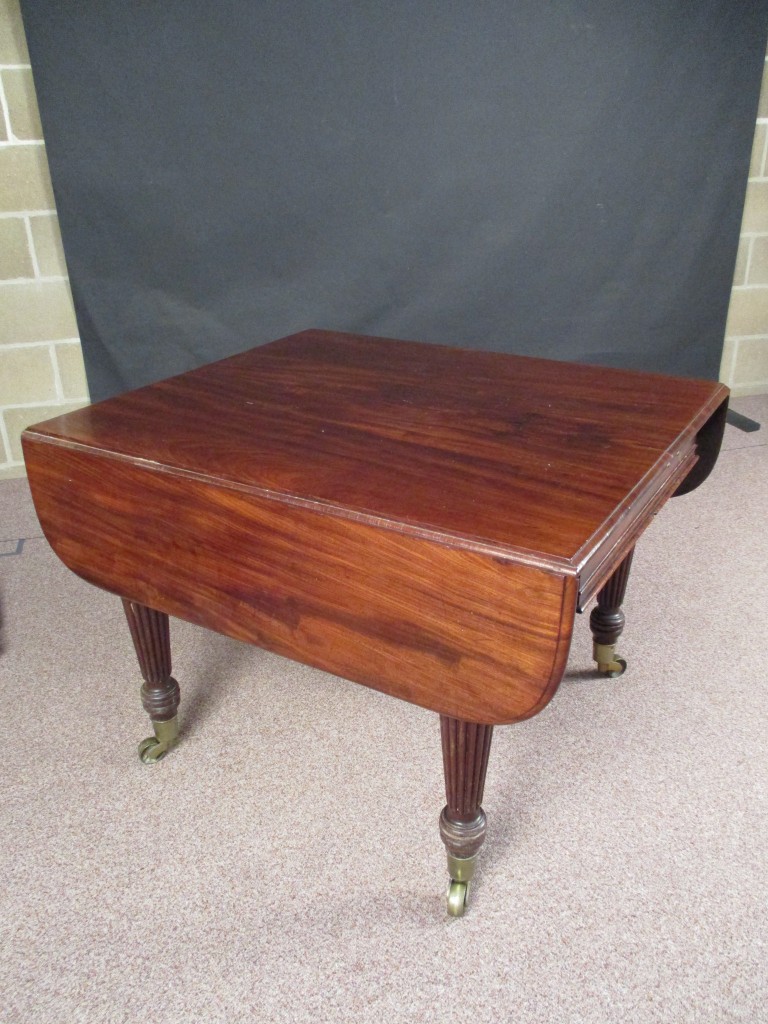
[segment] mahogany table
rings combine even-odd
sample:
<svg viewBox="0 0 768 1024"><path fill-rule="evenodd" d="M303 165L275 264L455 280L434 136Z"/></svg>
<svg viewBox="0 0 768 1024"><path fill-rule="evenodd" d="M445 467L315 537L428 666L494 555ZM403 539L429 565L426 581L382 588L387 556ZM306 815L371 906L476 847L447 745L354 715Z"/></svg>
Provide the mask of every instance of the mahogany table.
<svg viewBox="0 0 768 1024"><path fill-rule="evenodd" d="M717 383L320 331L307 331L28 428L22 439L33 497L46 538L66 565L86 580L122 597L143 676L142 698L155 732L139 746L142 761L155 762L178 741L179 686L171 675L168 615L174 615L418 704L440 715L447 801L439 826L448 853L450 914L462 915L486 825L481 803L493 727L534 716L551 699L564 673L576 611L598 595L590 620L598 672L617 675L626 667L614 650L625 620L621 609L635 541L668 498L696 488L714 466L723 433L728 391Z"/></svg>

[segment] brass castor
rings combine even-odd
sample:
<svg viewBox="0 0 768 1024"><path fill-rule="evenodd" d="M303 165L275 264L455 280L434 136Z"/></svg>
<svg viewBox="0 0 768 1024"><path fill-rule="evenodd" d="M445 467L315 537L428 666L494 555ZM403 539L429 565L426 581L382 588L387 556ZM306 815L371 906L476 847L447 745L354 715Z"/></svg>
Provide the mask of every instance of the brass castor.
<svg viewBox="0 0 768 1024"><path fill-rule="evenodd" d="M165 721L153 721L152 723L155 735L145 739L139 744L138 751L140 760L145 764L154 764L165 756L178 742L178 717Z"/></svg>
<svg viewBox="0 0 768 1024"><path fill-rule="evenodd" d="M448 868L450 879L447 895L447 910L449 915L453 917L462 917L469 902L469 887L475 871L476 856L465 858L456 857L448 853Z"/></svg>
<svg viewBox="0 0 768 1024"><path fill-rule="evenodd" d="M614 678L622 675L625 671L627 667L627 661L621 657L617 656L608 666L599 666L600 671L609 677Z"/></svg>
<svg viewBox="0 0 768 1024"><path fill-rule="evenodd" d="M594 659L597 663L598 672L603 675L614 678L622 675L627 667L627 663L625 659L616 655L614 645L606 645L594 643L593 654Z"/></svg>
<svg viewBox="0 0 768 1024"><path fill-rule="evenodd" d="M456 917L462 917L468 903L469 883L455 880L451 880L448 890L447 897L447 909L449 916Z"/></svg>

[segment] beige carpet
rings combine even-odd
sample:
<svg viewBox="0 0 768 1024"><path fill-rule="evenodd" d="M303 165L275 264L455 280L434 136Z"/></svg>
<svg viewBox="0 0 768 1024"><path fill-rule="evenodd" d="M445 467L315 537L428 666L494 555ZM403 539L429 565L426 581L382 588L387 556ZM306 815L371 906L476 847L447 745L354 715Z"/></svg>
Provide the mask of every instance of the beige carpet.
<svg viewBox="0 0 768 1024"><path fill-rule="evenodd" d="M621 650L630 667L620 681L593 678L586 616L579 617L567 676L551 705L534 720L495 731L485 802L490 827L471 907L463 920L445 917L445 867L436 822L443 800L438 723L427 712L182 623L172 623L176 675L182 685L184 742L168 759L151 768L138 763L135 743L148 732L138 698L140 679L119 602L70 575L42 541L23 481L0 483L0 601L4 618L0 678L2 708L0 950L0 1023L137 1022L523 1022L533 1024L768 1022L767 909L768 766L766 620L768 613L768 398L736 401L735 407L764 421L761 433L747 435L729 428L725 451L713 476L699 491L668 504L638 548L625 609L629 620Z"/></svg>

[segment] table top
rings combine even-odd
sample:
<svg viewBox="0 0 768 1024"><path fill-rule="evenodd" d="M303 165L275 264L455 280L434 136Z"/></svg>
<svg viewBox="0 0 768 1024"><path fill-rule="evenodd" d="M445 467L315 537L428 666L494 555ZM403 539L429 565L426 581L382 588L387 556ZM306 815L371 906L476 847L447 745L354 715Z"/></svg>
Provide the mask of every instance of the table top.
<svg viewBox="0 0 768 1024"><path fill-rule="evenodd" d="M535 714L553 696L565 669L575 615L616 569L668 496L699 484L714 463L724 422L726 389L716 384L512 356L310 330L27 429L22 437L30 484L43 531L61 560L84 579L126 599L277 652L457 719L488 724L508 723Z"/></svg>
<svg viewBox="0 0 768 1024"><path fill-rule="evenodd" d="M572 566L657 478L690 453L693 437L727 398L727 388L710 382L442 346L311 330L292 336L31 427L35 440L57 442L231 487L416 534L439 535L469 544Z"/></svg>

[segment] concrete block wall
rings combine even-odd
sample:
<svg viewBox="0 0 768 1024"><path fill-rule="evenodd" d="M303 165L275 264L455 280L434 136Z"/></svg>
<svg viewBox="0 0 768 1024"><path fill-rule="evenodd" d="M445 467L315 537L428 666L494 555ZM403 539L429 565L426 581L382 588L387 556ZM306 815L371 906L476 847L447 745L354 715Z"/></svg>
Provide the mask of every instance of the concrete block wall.
<svg viewBox="0 0 768 1024"><path fill-rule="evenodd" d="M26 44L17 0L0 0L0 479L24 475L20 438L21 431L29 424L87 404L89 399L80 343L69 286Z"/></svg>
<svg viewBox="0 0 768 1024"><path fill-rule="evenodd" d="M731 387L735 396L768 393L768 56L764 73L742 223L740 241L727 324L720 378Z"/></svg>

